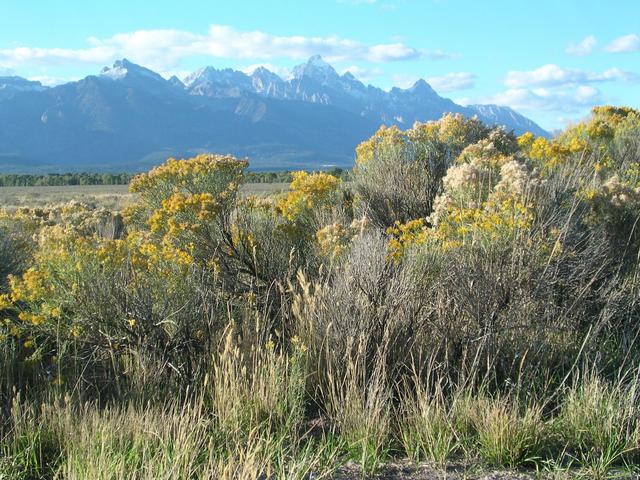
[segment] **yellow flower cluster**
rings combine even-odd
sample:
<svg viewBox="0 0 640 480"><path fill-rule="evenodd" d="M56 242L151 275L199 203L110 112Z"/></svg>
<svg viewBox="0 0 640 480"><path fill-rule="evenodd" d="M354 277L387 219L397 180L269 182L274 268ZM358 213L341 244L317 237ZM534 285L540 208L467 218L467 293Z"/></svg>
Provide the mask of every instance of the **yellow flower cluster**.
<svg viewBox="0 0 640 480"><path fill-rule="evenodd" d="M193 265L194 261L192 253L194 246L189 244L180 248L174 245L166 238L162 238L159 242L140 232L132 232L127 237L123 245L127 256L130 260L132 265L137 273L141 275L151 272L156 272L163 277L167 277L173 274L179 273L184 274ZM121 254L115 249L116 261L119 261ZM190 250L191 252L185 250L185 248Z"/></svg>
<svg viewBox="0 0 640 480"><path fill-rule="evenodd" d="M637 123L640 119L640 111L629 107L605 106L594 107L592 110L593 117L595 121L603 120L615 129L627 123Z"/></svg>
<svg viewBox="0 0 640 480"><path fill-rule="evenodd" d="M187 195L179 192L173 194L169 198L162 201L162 207L154 212L148 220L149 227L153 233L161 232L171 236L176 236L187 230L194 231L201 227L205 223L213 219L222 212L223 208L220 202L216 200L211 193L199 193Z"/></svg>
<svg viewBox="0 0 640 480"><path fill-rule="evenodd" d="M196 261L202 266L210 264L220 265L215 259L211 259L211 250L222 252L218 230L222 216L231 213L247 162L228 155L203 154L190 159L182 160L170 159L162 165L145 174L137 176L130 184L130 189L139 194L140 202L125 212L130 230L151 231L152 241L139 242L139 246L148 256L140 255L140 251L132 253L132 263L141 265L155 262L159 259L170 264L183 267Z"/></svg>
<svg viewBox="0 0 640 480"><path fill-rule="evenodd" d="M370 139L359 144L356 148L356 162L359 166L365 164L374 159L380 150L391 147L397 147L405 144L408 140L408 133L400 130L397 126L387 127L383 125L379 129Z"/></svg>
<svg viewBox="0 0 640 480"><path fill-rule="evenodd" d="M102 265L108 268L117 268L125 262L129 255L129 250L127 242L125 239L119 239L115 240L109 240L97 242L95 246L95 251L98 259Z"/></svg>
<svg viewBox="0 0 640 480"><path fill-rule="evenodd" d="M479 208L459 208L451 209L448 214L442 216L437 226L430 232L444 247L449 248L469 243L475 243L486 240L495 241L500 238L509 237L516 232L530 228L534 219L532 208L512 197L507 197L500 201L492 200L486 202Z"/></svg>
<svg viewBox="0 0 640 480"><path fill-rule="evenodd" d="M34 325L38 325L44 322L44 317L39 315L34 314L29 312L20 312L18 316L19 319L25 322L30 323Z"/></svg>
<svg viewBox="0 0 640 480"><path fill-rule="evenodd" d="M0 313L1 311L10 309L13 307L13 303L10 298L11 297L7 294L0 294Z"/></svg>
<svg viewBox="0 0 640 480"><path fill-rule="evenodd" d="M162 165L155 168L147 173L136 176L130 183L130 192L144 193L159 186L168 185L186 188L192 188L194 183L203 181L217 176L226 178L228 177L235 178L235 184L239 182L242 176L242 172L249 163L245 160L239 160L232 156L228 155L202 154L193 158L178 160L172 157Z"/></svg>
<svg viewBox="0 0 640 480"><path fill-rule="evenodd" d="M479 120L476 117L468 118L459 113L455 114L450 113L445 115L438 121L439 129L439 138L442 142L462 148L466 145L477 142L483 134L488 133L488 128Z"/></svg>
<svg viewBox="0 0 640 480"><path fill-rule="evenodd" d="M340 184L340 180L332 175L324 173L318 173L310 174L303 171L293 173L293 179L290 186L290 190L285 198L278 203L278 208L283 216L290 221L294 221L307 212L314 209L326 207L331 207L335 202Z"/></svg>
<svg viewBox="0 0 640 480"><path fill-rule="evenodd" d="M47 274L32 267L23 274L21 278L14 277L10 277L11 299L13 302L24 301L28 302L37 300L47 296L50 292L50 288Z"/></svg>
<svg viewBox="0 0 640 480"><path fill-rule="evenodd" d="M593 139L610 139L614 137L615 131L613 127L608 123L602 119L597 118L590 122L587 126L586 131L589 137Z"/></svg>
<svg viewBox="0 0 640 480"><path fill-rule="evenodd" d="M557 138L550 140L541 137L535 138L531 133L527 133L518 138L518 143L524 153L537 162L544 171L548 171L564 163L573 155L592 158L596 172L613 167L613 159L617 156L610 154L614 139L623 137L628 134L637 137L640 126L640 112L631 108L605 106L593 108L591 118L568 129Z"/></svg>
<svg viewBox="0 0 640 480"><path fill-rule="evenodd" d="M563 163L571 151L566 145L557 141L550 141L541 136L530 142L530 147L524 149L525 153L541 167L545 171L549 170Z"/></svg>
<svg viewBox="0 0 640 480"><path fill-rule="evenodd" d="M427 241L428 231L425 221L422 219L416 219L403 223L396 221L395 225L387 229L387 234L391 236L389 243L389 256L395 260L399 260L404 254L407 249L414 245L419 245Z"/></svg>
<svg viewBox="0 0 640 480"><path fill-rule="evenodd" d="M362 166L366 165L378 155L384 155L387 150L413 144L424 144L428 143L446 145L458 152L467 145L474 143L488 133L489 129L476 118L467 118L460 114L446 114L439 120L422 123L416 122L412 128L402 131L396 126L389 127L383 126L369 139L359 144L356 150L356 164ZM499 143L497 137L489 140L491 142Z"/></svg>

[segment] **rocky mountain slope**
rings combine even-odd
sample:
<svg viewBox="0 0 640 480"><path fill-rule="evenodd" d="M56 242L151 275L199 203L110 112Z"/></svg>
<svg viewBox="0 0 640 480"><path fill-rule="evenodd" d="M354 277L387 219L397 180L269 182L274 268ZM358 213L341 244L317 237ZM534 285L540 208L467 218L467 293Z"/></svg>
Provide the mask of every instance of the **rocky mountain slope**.
<svg viewBox="0 0 640 480"><path fill-rule="evenodd" d="M175 77L167 80L155 72L126 60L120 60L97 75L50 88L19 77L0 77L0 172L89 170L96 171L140 170L161 162L168 156L188 156L205 150L249 157L254 169L314 169L332 166L352 166L355 146L368 137L382 124L395 124L404 129L417 121L435 120L449 111L476 116L489 123L503 125L519 134L528 130L542 136L548 134L533 122L509 108L490 105L462 106L440 96L422 79L407 89L393 88L388 92L361 82L348 72L340 75L317 55L294 69L292 78L285 80L261 66L249 75L239 71L206 67L181 80Z"/></svg>

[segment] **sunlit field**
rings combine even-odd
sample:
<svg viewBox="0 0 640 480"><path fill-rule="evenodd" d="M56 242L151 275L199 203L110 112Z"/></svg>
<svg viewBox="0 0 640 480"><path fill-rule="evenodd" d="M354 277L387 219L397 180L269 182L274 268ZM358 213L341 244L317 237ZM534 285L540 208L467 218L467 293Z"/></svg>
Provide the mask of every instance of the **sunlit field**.
<svg viewBox="0 0 640 480"><path fill-rule="evenodd" d="M42 207L73 201L94 204L112 210L121 210L136 200L136 195L129 192L127 185L85 185L83 186L46 186L24 187L0 187L0 207L11 210L21 207ZM248 183L243 185L240 190L240 195L257 195L261 196L279 192L288 188L288 184L280 183Z"/></svg>

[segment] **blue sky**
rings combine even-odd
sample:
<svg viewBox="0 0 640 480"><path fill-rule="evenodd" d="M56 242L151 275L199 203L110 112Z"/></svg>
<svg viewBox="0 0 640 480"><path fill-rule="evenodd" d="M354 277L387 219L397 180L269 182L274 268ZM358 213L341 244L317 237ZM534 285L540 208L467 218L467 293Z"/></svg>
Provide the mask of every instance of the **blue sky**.
<svg viewBox="0 0 640 480"><path fill-rule="evenodd" d="M52 84L93 74L122 56L164 74L182 76L204 65L248 70L262 64L283 75L313 54L320 54L341 72L349 70L365 82L384 88L409 86L418 78L426 78L440 94L464 103L495 103L511 106L549 129L560 128L585 116L594 104L609 103L640 107L640 0L496 0L492 1L470 0L237 0L233 1L117 0L91 2L76 0L0 0L0 75L15 74Z"/></svg>

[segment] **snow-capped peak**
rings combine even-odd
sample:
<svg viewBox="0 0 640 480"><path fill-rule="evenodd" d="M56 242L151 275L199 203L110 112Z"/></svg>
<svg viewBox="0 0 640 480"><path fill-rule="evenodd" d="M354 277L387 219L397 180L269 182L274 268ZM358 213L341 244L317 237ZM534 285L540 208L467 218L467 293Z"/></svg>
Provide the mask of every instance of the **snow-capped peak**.
<svg viewBox="0 0 640 480"><path fill-rule="evenodd" d="M198 69L184 78L183 83L188 87L190 86L199 80L208 78L214 75L217 71L216 69L210 66L209 66Z"/></svg>
<svg viewBox="0 0 640 480"><path fill-rule="evenodd" d="M265 79L265 80L281 82L283 80L280 76L263 66L259 66L251 73L251 77Z"/></svg>
<svg viewBox="0 0 640 480"><path fill-rule="evenodd" d="M293 70L293 77L298 79L306 76L320 80L324 80L337 78L338 74L332 66L323 60L323 58L319 55L314 55L304 64L296 66Z"/></svg>
<svg viewBox="0 0 640 480"><path fill-rule="evenodd" d="M321 55L312 55L307 62L307 65L311 65L315 67L327 69L333 69L330 64L325 61L324 60Z"/></svg>
<svg viewBox="0 0 640 480"><path fill-rule="evenodd" d="M121 80L133 75L137 77L142 77L155 80L160 80L165 81L161 76L153 71L129 61L125 57L124 59L115 61L112 67L104 67L100 73L101 76L113 79L114 80Z"/></svg>
<svg viewBox="0 0 640 480"><path fill-rule="evenodd" d="M124 64L124 62L118 60L114 63L113 67L105 67L101 70L100 75L104 77L107 77L112 79L117 80L124 78L127 74L128 70Z"/></svg>

